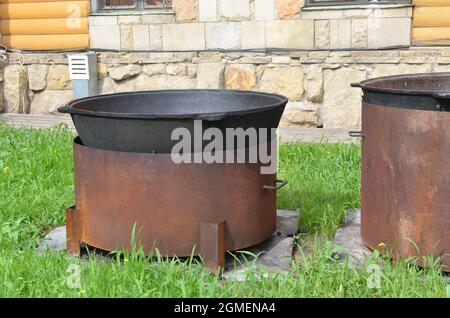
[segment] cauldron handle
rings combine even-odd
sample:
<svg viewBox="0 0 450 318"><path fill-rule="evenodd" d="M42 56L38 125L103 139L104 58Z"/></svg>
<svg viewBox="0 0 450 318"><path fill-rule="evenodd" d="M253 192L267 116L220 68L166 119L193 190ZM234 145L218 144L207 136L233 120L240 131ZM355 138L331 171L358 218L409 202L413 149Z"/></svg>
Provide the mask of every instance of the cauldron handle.
<svg viewBox="0 0 450 318"><path fill-rule="evenodd" d="M63 106L58 108L57 111L61 113L70 113L70 107L67 106L69 105L65 105Z"/></svg>
<svg viewBox="0 0 450 318"><path fill-rule="evenodd" d="M277 186L272 186L264 185L263 188L266 189L277 190L282 188L288 184L288 181L286 180L275 180L277 181L275 182L280 184Z"/></svg>

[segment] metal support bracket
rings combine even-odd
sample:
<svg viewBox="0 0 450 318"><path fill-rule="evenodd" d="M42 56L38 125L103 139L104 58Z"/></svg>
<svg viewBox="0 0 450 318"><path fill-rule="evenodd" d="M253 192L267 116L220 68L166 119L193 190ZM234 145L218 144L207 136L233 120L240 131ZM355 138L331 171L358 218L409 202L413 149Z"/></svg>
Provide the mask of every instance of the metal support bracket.
<svg viewBox="0 0 450 318"><path fill-rule="evenodd" d="M80 213L78 209L74 206L66 209L66 229L67 247L67 251L72 254L76 255L80 255L81 251L81 246L80 248L81 240L81 226Z"/></svg>
<svg viewBox="0 0 450 318"><path fill-rule="evenodd" d="M206 265L210 272L215 273L219 270L223 269L225 265L225 221L218 223L200 223L200 253L202 257L204 264Z"/></svg>

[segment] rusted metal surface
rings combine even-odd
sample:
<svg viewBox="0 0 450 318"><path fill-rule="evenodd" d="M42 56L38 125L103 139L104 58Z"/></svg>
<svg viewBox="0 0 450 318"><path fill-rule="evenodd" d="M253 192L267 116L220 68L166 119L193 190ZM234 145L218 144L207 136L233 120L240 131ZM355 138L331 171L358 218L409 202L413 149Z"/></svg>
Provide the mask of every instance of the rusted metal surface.
<svg viewBox="0 0 450 318"><path fill-rule="evenodd" d="M200 223L200 253L202 256L203 261L210 271L214 273L221 269L224 269L225 263L225 229L226 223L223 221L219 223Z"/></svg>
<svg viewBox="0 0 450 318"><path fill-rule="evenodd" d="M371 104L364 100L362 116L363 151L362 166L362 216L361 233L364 243L372 249L385 246L384 253L389 248L392 257L429 256L441 257L444 271L450 271L450 112L413 109Z"/></svg>
<svg viewBox="0 0 450 318"><path fill-rule="evenodd" d="M67 246L67 250L71 253L76 255L80 255L81 232L80 214L79 210L74 207L71 207L66 210L66 226Z"/></svg>
<svg viewBox="0 0 450 318"><path fill-rule="evenodd" d="M216 237L223 237L223 242L211 242L213 253L219 253L222 248L231 251L254 245L270 237L276 229L276 189L263 189L265 185L276 186L276 174L264 175L260 173L260 164L173 164L170 154L150 154L118 152L89 148L74 142L75 182L76 206L80 213L81 241L93 247L108 251L120 249L132 250L131 238L134 227L137 246L142 246L146 254L157 248L163 256L187 256L198 253L201 242L201 224L224 224L218 227ZM222 256L210 254L206 258L220 260Z"/></svg>

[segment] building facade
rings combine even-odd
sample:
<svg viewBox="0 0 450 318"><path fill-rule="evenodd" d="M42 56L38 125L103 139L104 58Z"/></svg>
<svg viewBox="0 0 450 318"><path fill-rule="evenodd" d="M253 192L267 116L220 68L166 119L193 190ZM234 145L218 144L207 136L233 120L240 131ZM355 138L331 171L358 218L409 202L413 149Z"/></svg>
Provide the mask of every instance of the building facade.
<svg viewBox="0 0 450 318"><path fill-rule="evenodd" d="M10 112L45 114L55 112L56 108L73 98L67 58L68 53L60 50L91 50L97 53L99 94L152 89L174 89L219 88L265 91L286 95L290 100L281 126L293 127L355 128L360 126L360 90L350 87L351 83L374 77L406 73L437 72L450 70L450 49L444 46L450 42L450 0L379 1L359 0L102 0L85 1L23 0L0 0L0 28L2 44L12 50L0 78L3 94L0 110Z"/></svg>

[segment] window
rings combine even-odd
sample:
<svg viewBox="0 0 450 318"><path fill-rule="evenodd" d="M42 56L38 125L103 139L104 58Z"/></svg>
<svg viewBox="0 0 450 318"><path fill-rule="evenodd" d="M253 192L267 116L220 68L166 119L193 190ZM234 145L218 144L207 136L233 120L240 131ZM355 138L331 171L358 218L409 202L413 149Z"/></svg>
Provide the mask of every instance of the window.
<svg viewBox="0 0 450 318"><path fill-rule="evenodd" d="M411 0L306 0L306 6L312 7L313 6L323 6L344 5L358 5L381 4L404 4L411 3Z"/></svg>
<svg viewBox="0 0 450 318"><path fill-rule="evenodd" d="M122 10L135 10L156 9L170 9L172 5L172 0L97 0L97 11Z"/></svg>

